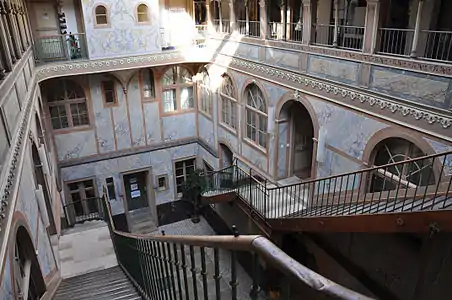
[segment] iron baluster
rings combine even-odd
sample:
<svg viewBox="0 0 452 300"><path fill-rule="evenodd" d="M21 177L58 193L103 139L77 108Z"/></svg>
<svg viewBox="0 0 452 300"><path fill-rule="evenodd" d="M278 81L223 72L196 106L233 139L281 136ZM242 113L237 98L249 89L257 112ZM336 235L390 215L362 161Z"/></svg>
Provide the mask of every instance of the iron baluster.
<svg viewBox="0 0 452 300"><path fill-rule="evenodd" d="M216 300L221 300L221 292L220 281L222 277L220 273L219 262L219 252L218 248L214 248L214 266L215 272L213 277L215 281Z"/></svg>
<svg viewBox="0 0 452 300"><path fill-rule="evenodd" d="M166 253L164 254L167 259L167 260L169 267L171 285L173 290L172 297L172 298L176 299L176 290L174 272L174 261L172 258L171 252L171 248L170 243L166 243L167 249Z"/></svg>
<svg viewBox="0 0 452 300"><path fill-rule="evenodd" d="M177 244L175 242L173 245L174 261L176 268L177 285L179 296L179 300L183 300L183 294L181 280L180 272L181 270L181 262L179 261L178 254ZM182 254L183 256L183 253Z"/></svg>
<svg viewBox="0 0 452 300"><path fill-rule="evenodd" d="M189 247L191 263L191 269L193 285L193 291L194 299L196 300L198 299L197 280L195 257L194 248L191 244Z"/></svg>
<svg viewBox="0 0 452 300"><path fill-rule="evenodd" d="M188 282L187 271L187 265L185 252L185 248L183 244L181 244L180 247L182 263L182 269L184 278L184 282L185 296L186 300L189 300L190 298Z"/></svg>
<svg viewBox="0 0 452 300"><path fill-rule="evenodd" d="M422 203L420 209L421 211L424 207L425 202L427 195L427 193L431 177L432 173L433 173L434 167L433 165L434 159L432 159L431 164L431 172L428 172L429 175L427 180L426 182L424 194L422 201ZM419 185L423 184L420 181Z"/></svg>
<svg viewBox="0 0 452 300"><path fill-rule="evenodd" d="M435 204L438 191L439 187L441 183L441 179L444 169L444 168L446 161L446 157L445 155L442 164L441 170L439 174L439 178L437 180L436 188L435 193L433 197L433 204L432 202L431 210L433 210ZM432 173L433 171L434 158L432 161Z"/></svg>
<svg viewBox="0 0 452 300"><path fill-rule="evenodd" d="M205 249L204 247L200 247L201 257L201 273L202 277L203 285L204 300L208 300L208 290L207 277L206 258Z"/></svg>

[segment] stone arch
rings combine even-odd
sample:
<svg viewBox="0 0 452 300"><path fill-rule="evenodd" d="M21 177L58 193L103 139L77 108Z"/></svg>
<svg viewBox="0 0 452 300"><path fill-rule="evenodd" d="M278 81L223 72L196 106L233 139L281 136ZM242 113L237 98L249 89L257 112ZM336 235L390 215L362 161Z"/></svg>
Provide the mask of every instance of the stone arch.
<svg viewBox="0 0 452 300"><path fill-rule="evenodd" d="M269 96L266 91L264 85L259 81L254 78L248 78L244 83L241 91L239 94L238 102L244 104L242 105L246 105L245 101L246 97L246 91L248 87L252 84L254 84L259 88L263 95L263 98L265 102L267 109L267 115L268 113L268 109L270 106Z"/></svg>
<svg viewBox="0 0 452 300"><path fill-rule="evenodd" d="M295 175L304 178L316 178L316 170L317 144L320 128L316 112L313 107L304 95L296 95L291 91L286 93L278 100L275 111L275 133L276 137L274 140L275 155L274 160L274 177L279 179ZM297 131L297 123L299 128L301 128L298 123L301 120L295 120L292 115L294 109L297 109L297 112L305 114L310 120L303 119L312 126L312 132L309 128L307 132ZM297 151L294 145L297 138L295 135L303 136L306 143L306 153L302 154L299 150ZM299 170L295 171L300 165L296 163L295 156L300 157L301 153L304 160L310 159L309 168L306 164L304 173ZM287 113L284 118L280 117L282 113ZM281 168L282 161L286 164ZM290 144L290 148L286 146Z"/></svg>
<svg viewBox="0 0 452 300"><path fill-rule="evenodd" d="M30 276L29 296L31 292L35 298L31 299L40 299L46 291L46 285L36 253L35 246L32 240L29 226L24 215L17 211L13 216L12 234L9 240L9 247L11 266L11 275L13 291L17 299L20 288L16 282L21 279L23 275L18 273L18 269L15 264L28 265Z"/></svg>
<svg viewBox="0 0 452 300"><path fill-rule="evenodd" d="M220 168L221 169L228 167L228 166L233 164L234 156L234 151L229 142L223 139L220 139L218 143L219 154Z"/></svg>

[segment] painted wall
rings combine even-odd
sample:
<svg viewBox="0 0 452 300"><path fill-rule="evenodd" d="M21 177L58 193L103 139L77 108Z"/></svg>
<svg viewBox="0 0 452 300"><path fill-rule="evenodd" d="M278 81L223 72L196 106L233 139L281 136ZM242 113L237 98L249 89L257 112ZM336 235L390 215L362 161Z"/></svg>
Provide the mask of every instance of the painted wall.
<svg viewBox="0 0 452 300"><path fill-rule="evenodd" d="M130 55L148 54L161 51L161 43L159 25L159 11L158 0L147 0L143 1L139 0L124 1L118 0L82 0L82 7L85 27L88 44L89 57L92 59L123 56L124 52ZM109 25L104 27L96 27L94 19L94 10L97 4L102 4L107 6L109 14ZM150 16L150 22L145 24L138 24L136 14L136 6L141 3L148 5Z"/></svg>

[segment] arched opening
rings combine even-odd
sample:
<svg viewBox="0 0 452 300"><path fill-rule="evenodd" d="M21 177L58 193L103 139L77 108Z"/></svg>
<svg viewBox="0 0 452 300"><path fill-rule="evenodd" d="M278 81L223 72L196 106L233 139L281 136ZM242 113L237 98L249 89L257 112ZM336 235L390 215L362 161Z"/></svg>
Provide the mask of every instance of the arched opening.
<svg viewBox="0 0 452 300"><path fill-rule="evenodd" d="M278 159L277 172L278 178L295 177L302 179L307 179L311 177L312 171L314 127L310 114L303 104L294 100L286 102L282 107L278 119Z"/></svg>
<svg viewBox="0 0 452 300"><path fill-rule="evenodd" d="M233 163L234 156L232 150L226 145L222 143L220 143L220 159L221 169L225 168L232 165Z"/></svg>
<svg viewBox="0 0 452 300"><path fill-rule="evenodd" d="M40 212L44 214L46 213L48 218L49 223L48 226L48 230L49 234L57 234L56 227L54 217L53 215L52 204L49 191L47 185L44 172L44 166L40 158L38 149L34 143L32 143L32 156L34 168L35 180L36 188L39 194L43 197L45 204L46 211Z"/></svg>
<svg viewBox="0 0 452 300"><path fill-rule="evenodd" d="M150 21L149 16L148 10L148 6L144 4L139 4L137 8L137 19L139 23L146 23Z"/></svg>
<svg viewBox="0 0 452 300"><path fill-rule="evenodd" d="M409 163L399 164L387 167L382 167L378 172L374 172L367 185L368 192L376 192L392 190L396 189L398 185L410 188L430 185L435 183L435 176L433 170L433 163L430 159L426 159ZM383 166L389 164L399 163L428 155L417 146L411 142L401 138L389 138L378 143L372 152L370 160L374 166Z"/></svg>
<svg viewBox="0 0 452 300"><path fill-rule="evenodd" d="M30 237L26 229L22 225L17 231L14 250L13 271L14 284L15 288L15 293L18 299L36 300L40 299L46 290L45 284L38 261L36 256L34 247Z"/></svg>
<svg viewBox="0 0 452 300"><path fill-rule="evenodd" d="M107 8L103 5L97 5L95 9L95 18L96 24L97 26L102 25L108 25L108 12Z"/></svg>

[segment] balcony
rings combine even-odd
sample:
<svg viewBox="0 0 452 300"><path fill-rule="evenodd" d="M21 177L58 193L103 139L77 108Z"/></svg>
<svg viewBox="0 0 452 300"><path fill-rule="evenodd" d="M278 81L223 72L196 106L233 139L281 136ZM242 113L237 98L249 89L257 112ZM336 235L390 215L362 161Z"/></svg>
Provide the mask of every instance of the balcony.
<svg viewBox="0 0 452 300"><path fill-rule="evenodd" d="M66 61L70 61L88 59L88 51L85 33L75 33L73 34L67 34L48 36L35 39L34 49L35 59L38 63L42 63Z"/></svg>

